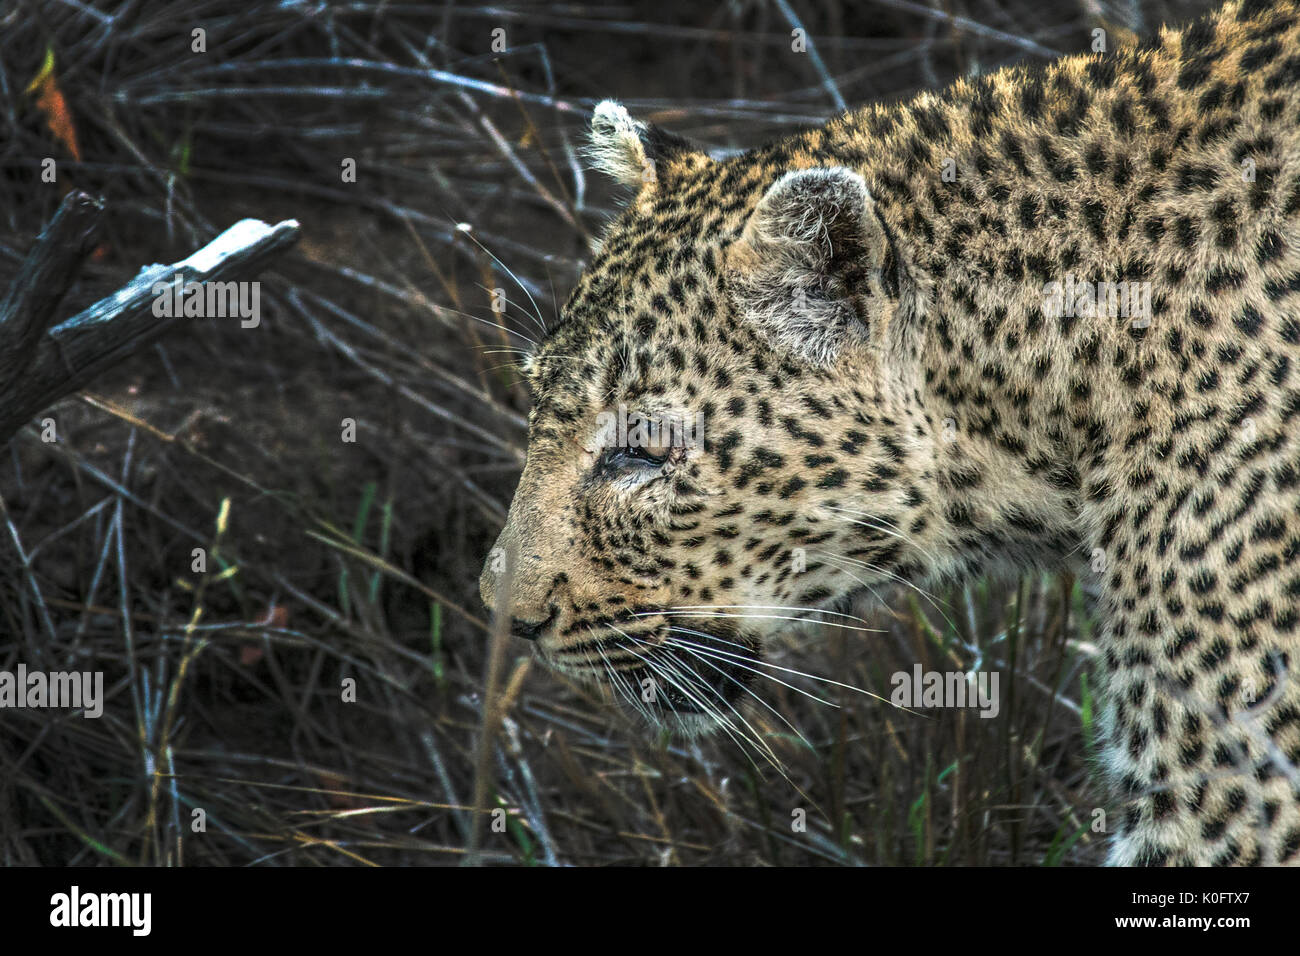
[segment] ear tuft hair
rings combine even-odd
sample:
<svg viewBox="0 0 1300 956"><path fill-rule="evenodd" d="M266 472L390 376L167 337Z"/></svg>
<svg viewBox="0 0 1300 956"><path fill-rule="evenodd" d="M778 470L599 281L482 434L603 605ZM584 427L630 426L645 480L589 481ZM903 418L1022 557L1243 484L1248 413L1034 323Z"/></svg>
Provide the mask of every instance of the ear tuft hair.
<svg viewBox="0 0 1300 956"><path fill-rule="evenodd" d="M625 186L640 186L655 179L655 169L645 147L649 132L647 125L634 120L622 105L613 100L604 100L596 106L591 122L590 141L587 154L593 166Z"/></svg>
<svg viewBox="0 0 1300 956"><path fill-rule="evenodd" d="M831 365L850 341L866 341L872 323L892 313L895 298L889 294L894 266L891 249L865 181L858 173L843 167L822 167L787 172L769 188L751 215L739 239L728 251L728 278L738 308L747 319L756 323L773 345L821 368Z"/></svg>
<svg viewBox="0 0 1300 956"><path fill-rule="evenodd" d="M609 175L621 184L639 189L648 186L655 187L664 175L671 160L689 155L703 162L708 161L704 154L686 139L661 129L652 124L633 119L622 105L611 99L598 104L593 113L587 155L594 167Z"/></svg>

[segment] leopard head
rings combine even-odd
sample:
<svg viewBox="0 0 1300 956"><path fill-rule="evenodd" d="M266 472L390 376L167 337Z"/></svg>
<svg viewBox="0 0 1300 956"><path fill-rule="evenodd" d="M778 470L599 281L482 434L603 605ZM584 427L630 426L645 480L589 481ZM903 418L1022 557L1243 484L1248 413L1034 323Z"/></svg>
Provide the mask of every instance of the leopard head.
<svg viewBox="0 0 1300 956"><path fill-rule="evenodd" d="M917 349L907 328L921 298L861 175L796 146L715 161L688 142L630 117L620 105L605 101L594 112L591 153L597 165L633 191L563 309L559 323L523 365L533 399L526 463L503 530L480 578L483 601L513 616L514 633L534 640L538 655L560 672L606 683L648 721L687 733L736 724L740 704L764 675L764 637L801 619L834 620L836 602L852 592L909 577L930 560L930 449L942 425L926 420L909 373L892 371L891 357Z"/></svg>

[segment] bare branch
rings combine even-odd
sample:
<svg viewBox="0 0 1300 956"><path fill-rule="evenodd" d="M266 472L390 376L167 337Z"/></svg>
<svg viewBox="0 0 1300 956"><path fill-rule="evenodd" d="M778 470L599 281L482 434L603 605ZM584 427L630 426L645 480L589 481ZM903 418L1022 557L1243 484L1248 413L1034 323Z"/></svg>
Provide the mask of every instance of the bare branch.
<svg viewBox="0 0 1300 956"><path fill-rule="evenodd" d="M292 219L274 226L252 219L242 220L190 257L174 264L148 266L121 289L47 331L49 317L69 286L92 241L99 206L83 194L75 194L66 201L32 249L0 310L0 444L6 441L33 415L162 336L181 320L181 316L160 317L154 314L158 284L249 280L298 239L299 227Z"/></svg>

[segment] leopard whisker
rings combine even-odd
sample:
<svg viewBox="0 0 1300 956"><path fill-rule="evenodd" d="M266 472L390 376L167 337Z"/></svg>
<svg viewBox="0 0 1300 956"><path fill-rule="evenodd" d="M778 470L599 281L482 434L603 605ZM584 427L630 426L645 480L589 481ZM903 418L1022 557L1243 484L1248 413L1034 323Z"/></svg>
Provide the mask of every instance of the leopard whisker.
<svg viewBox="0 0 1300 956"><path fill-rule="evenodd" d="M854 625L827 621L817 621L804 617L773 615L750 615L715 612L659 611L661 612L638 612L632 616L641 617L658 616L667 617L687 617L707 619L770 620L780 620L807 623L815 623L825 626L842 628L857 631L865 631L879 633L885 633L880 629L859 627Z"/></svg>
<svg viewBox="0 0 1300 956"><path fill-rule="evenodd" d="M502 301L506 304L512 306L535 323L544 337L549 333L544 323L540 318L540 313L536 316L529 313L520 302L518 303L508 297L503 297ZM474 283L477 287L491 295L493 291L479 283Z"/></svg>
<svg viewBox="0 0 1300 956"><path fill-rule="evenodd" d="M533 308L533 315L544 336L549 334L539 308L526 286L510 268L473 235L472 231L466 223L464 229L458 224L457 229L465 235L494 261L516 284L524 292Z"/></svg>
<svg viewBox="0 0 1300 956"><path fill-rule="evenodd" d="M886 578L913 590L942 612L939 599L932 593L890 570L860 559L824 552L818 551L812 553L822 558L843 561L884 576ZM879 595L863 582L855 577L861 583L870 590L879 600ZM845 569L834 566L840 571Z"/></svg>
<svg viewBox="0 0 1300 956"><path fill-rule="evenodd" d="M612 629L634 645L645 648L647 653L640 655L639 659L642 665L649 668L657 673L662 673L656 665L664 662L651 660L655 646L610 624ZM723 716L714 712L707 702L698 700L685 688L669 678L671 683L701 707L702 710L720 721L724 720ZM648 709L642 709L642 713L653 723L653 719ZM676 710L669 698L668 703L677 717ZM597 645L599 651L604 658L604 651Z"/></svg>
<svg viewBox="0 0 1300 956"><path fill-rule="evenodd" d="M656 661L649 653L643 660L648 668L664 679L713 720L744 750L747 745L762 750L762 745L753 740L708 700L693 692L689 686L690 680L680 669L673 667L669 661L661 658ZM669 705L680 720L670 700Z"/></svg>
<svg viewBox="0 0 1300 956"><path fill-rule="evenodd" d="M448 313L480 323L496 331L512 335L527 342L535 348L540 345L540 340L536 339L525 333L497 322L493 322L465 311L443 306Z"/></svg>
<svg viewBox="0 0 1300 956"><path fill-rule="evenodd" d="M816 613L845 618L867 623L865 619L851 614L815 607L751 605L727 605L700 604L694 605L668 607L663 610L678 611L686 611L696 608L715 609L768 610Z"/></svg>
<svg viewBox="0 0 1300 956"><path fill-rule="evenodd" d="M611 663L601 647L597 643L596 648L603 661L606 672L610 679L610 684L616 694L621 693L624 698L643 719L652 722L652 717L648 711L638 699L634 691L623 674L616 668Z"/></svg>
<svg viewBox="0 0 1300 956"><path fill-rule="evenodd" d="M817 682L846 689L875 699L912 714L916 712L896 704L879 695L859 687L807 672L766 661L750 656L745 656L717 648L707 647L703 649L722 655L729 655L743 661L769 668ZM669 630L698 636L710 641L731 644L748 651L744 646L730 642L702 632L679 628L670 625ZM768 679L834 707L839 707L835 703L817 698L809 692L780 681L771 675L762 674Z"/></svg>
<svg viewBox="0 0 1300 956"><path fill-rule="evenodd" d="M701 662L708 665L737 686L770 712L779 720L809 749L813 749L811 744L791 722L758 694L754 688L740 681L704 656L694 646L688 646L685 642L671 641L671 645L679 648L690 654ZM760 676L768 676L756 671L752 671ZM741 665L746 670L753 670Z"/></svg>
<svg viewBox="0 0 1300 956"><path fill-rule="evenodd" d="M855 514L873 521L883 522L879 525L853 518L845 519L849 522L880 531L913 546L923 555L933 563L938 564L938 559L930 550L925 548L911 535L903 531L901 527L894 523L890 528L891 523L877 515L830 505L823 505L826 510L838 512L845 514Z"/></svg>
<svg viewBox="0 0 1300 956"><path fill-rule="evenodd" d="M737 686L748 693L780 720L797 736L806 744L808 743L794 726L770 704L764 700L751 688L712 662L706 655L708 649L692 642L669 638L665 641L665 645L675 647L684 651L699 661L708 665ZM741 668L762 676L767 676L758 671L738 663ZM669 627L670 632L681 630ZM798 691L798 688L790 688Z"/></svg>
<svg viewBox="0 0 1300 956"><path fill-rule="evenodd" d="M686 685L701 681L697 674L695 681L673 662L664 658L655 659L656 646L626 634L615 627L614 629L627 638L647 648L648 652L642 659L645 665L667 680L717 722L744 749L742 740L764 754L765 758L780 772L784 774L775 754L749 722L733 705L720 695L718 697L748 729L748 734L737 727L717 708L709 701L691 692ZM711 690L706 685L699 688L707 699ZM673 674L680 678L681 682L673 679ZM677 714L669 698L668 704Z"/></svg>
<svg viewBox="0 0 1300 956"><path fill-rule="evenodd" d="M938 600L927 592L885 569L844 556L823 556L834 559L839 559L858 564L868 570L891 576L906 585L914 587L938 612L954 633L961 633L955 623ZM834 564L832 559L826 562L844 574L852 578L872 593L883 604L883 600L875 590L863 580L846 568Z"/></svg>
<svg viewBox="0 0 1300 956"><path fill-rule="evenodd" d="M514 346L503 346L499 343L487 343L475 347L486 354L504 353L513 352L522 354L526 356L533 354L532 350L522 348ZM583 356L569 355L548 352L547 359L559 359L578 360Z"/></svg>
<svg viewBox="0 0 1300 956"><path fill-rule="evenodd" d="M688 642L670 638L667 643L688 651L703 659L703 655L713 654L717 659L728 660L743 669L777 683L818 703L838 708L839 705L819 697L808 691L788 683L744 663L746 659L740 655ZM771 665L753 658L749 663ZM680 629L670 628L676 632Z"/></svg>
<svg viewBox="0 0 1300 956"><path fill-rule="evenodd" d="M760 733L736 707L721 694L715 695L722 703L745 726L745 731L737 730L756 751L761 751L770 764L779 769L779 759L770 746L762 738ZM673 671L686 682L690 683L706 695L712 691L699 675L692 676L675 662L661 657L658 662ZM716 707L711 710L716 715L720 715L721 711ZM743 684L736 683L743 688Z"/></svg>
<svg viewBox="0 0 1300 956"><path fill-rule="evenodd" d="M795 787L794 781L788 776L779 757L763 739L760 733L740 711L734 704L719 695L723 703L745 726L749 732L745 733L736 728L736 733L757 752L788 782ZM728 679L747 692L779 717L781 716L751 689L710 662L700 657L701 662L708 664ZM661 658L658 663L670 667L685 680L690 680L674 662ZM718 720L721 714L714 708L709 708L709 712ZM694 682L702 684L702 678L695 674ZM753 762L742 743L741 750ZM810 744L799 735L801 740L811 748ZM732 735L732 740L737 740L736 736ZM789 722L781 719L789 726ZM705 685L706 689L713 690ZM726 723L730 725L729 719ZM797 736L799 731L795 730Z"/></svg>

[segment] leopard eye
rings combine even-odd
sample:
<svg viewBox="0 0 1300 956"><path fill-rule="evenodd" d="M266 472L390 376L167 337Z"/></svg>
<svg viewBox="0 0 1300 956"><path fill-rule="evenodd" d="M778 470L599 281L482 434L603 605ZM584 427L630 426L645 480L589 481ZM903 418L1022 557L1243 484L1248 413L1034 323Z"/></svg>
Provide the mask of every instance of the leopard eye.
<svg viewBox="0 0 1300 956"><path fill-rule="evenodd" d="M648 420L643 420L645 429L635 429L629 432L627 452L628 456L634 459L658 466L664 464L668 461L679 438L679 428L671 421Z"/></svg>
<svg viewBox="0 0 1300 956"><path fill-rule="evenodd" d="M606 449L602 457L602 464L607 468L629 467L656 468L663 466L671 460L680 432L678 427L670 423L663 423L645 419L634 419L627 430L622 442Z"/></svg>
<svg viewBox="0 0 1300 956"><path fill-rule="evenodd" d="M654 465L661 465L666 463L671 453L671 445L665 445L650 447L630 447L624 450L630 458L644 461Z"/></svg>
<svg viewBox="0 0 1300 956"><path fill-rule="evenodd" d="M632 445L606 449L602 457L602 463L606 469L613 469L622 466L660 467L667 462L671 454L671 449L667 447L661 448L645 447Z"/></svg>

